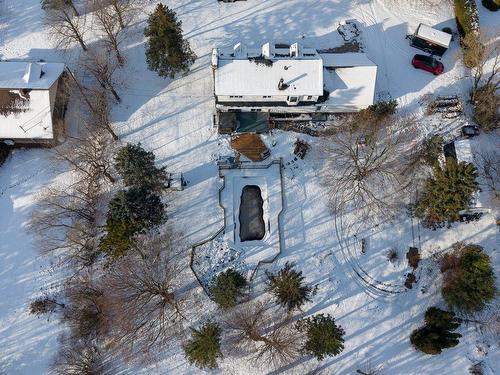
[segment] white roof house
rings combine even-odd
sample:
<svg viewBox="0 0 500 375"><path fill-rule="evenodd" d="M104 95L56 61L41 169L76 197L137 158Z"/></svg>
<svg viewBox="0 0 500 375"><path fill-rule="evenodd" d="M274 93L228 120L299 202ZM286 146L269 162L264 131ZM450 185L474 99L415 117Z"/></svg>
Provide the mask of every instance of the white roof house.
<svg viewBox="0 0 500 375"><path fill-rule="evenodd" d="M11 141L15 143L31 143L48 142L53 139L53 131L52 116L54 108L58 80L65 68L64 63L20 62L0 61L0 96L2 97L0 111L0 141Z"/></svg>
<svg viewBox="0 0 500 375"><path fill-rule="evenodd" d="M374 101L377 70L377 66L363 53L338 53L336 54L323 54L321 55L325 69L325 89L330 93L328 99L322 105L338 109L342 111L348 112L360 110L372 105Z"/></svg>
<svg viewBox="0 0 500 375"><path fill-rule="evenodd" d="M272 112L351 112L366 108L373 103L374 98L377 66L362 53L319 54L315 49L305 47L299 44L267 43L260 48L250 49L238 42L233 48L223 49L214 49L212 53L212 65L214 73L214 91L217 101L217 107L222 110L230 110L236 107L241 110L260 110Z"/></svg>

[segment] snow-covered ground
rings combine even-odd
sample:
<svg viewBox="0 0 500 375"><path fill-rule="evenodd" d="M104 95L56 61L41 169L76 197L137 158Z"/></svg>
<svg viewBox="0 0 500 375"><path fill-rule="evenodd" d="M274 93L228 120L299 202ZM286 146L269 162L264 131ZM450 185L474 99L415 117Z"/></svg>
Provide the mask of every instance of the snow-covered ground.
<svg viewBox="0 0 500 375"><path fill-rule="evenodd" d="M231 45L240 41L250 46L257 46L268 40L287 41L303 39L303 43L320 48L337 47L341 41L336 29L339 22L354 18L360 21L365 52L378 66L377 93L380 98L396 98L404 111L422 115L420 98L427 93L466 94L469 85L456 55L460 52L456 40L444 57L445 73L439 77L411 68L410 59L418 51L409 47L404 37L421 23L455 28L451 7L444 2L381 0L248 0L228 4L212 0L171 0L162 2L176 11L186 36L198 57L189 74L173 79L162 79L145 67L143 30L145 17L159 1L145 1L140 19L133 23L122 46L127 62L122 74L121 103L113 108L114 126L123 142L141 142L144 147L155 152L158 162L172 172L182 172L188 183L184 190L170 194L168 213L170 221L183 234L188 245L207 239L221 229L223 214L218 204L219 177L215 161L219 155L229 155L228 143L211 128L214 106L210 54L213 47ZM327 374L352 374L369 362L383 367L383 374L467 374L470 364L484 360L487 375L499 372L498 338L482 335L474 325L463 326L458 330L464 335L459 345L434 357L414 351L409 342L409 332L423 323L423 313L429 305L444 306L439 290L439 274L433 256L460 240L481 244L491 256L497 271L500 265L498 228L495 224L498 207L479 221L434 231L423 230L404 215L360 231L368 239L366 253L361 255L357 239L339 235L335 220L328 206L330 195L315 167L314 153L295 161L291 152L298 134L276 131L264 138L271 150L271 159L283 157L285 205L282 255L267 269L276 270L287 261L295 261L309 283L319 287L313 302L306 306L305 314L331 313L346 330L346 348L341 354L318 363L311 361L294 363L276 373L304 374L317 368ZM59 286L60 275L37 253L33 235L27 231L26 224L35 206L37 193L57 177L48 150L16 150L0 170L0 374L44 374L55 350L60 327L55 320L50 322L29 315L26 308L30 300ZM41 59L64 62L77 69L78 48L64 53L55 51L42 22L39 0L0 0L0 57L8 59ZM157 362L146 367L124 369L125 374L191 374L200 372L185 361L178 345ZM423 257L413 289L403 290L404 274L410 271L403 257L407 249L417 243ZM241 374L267 373L266 369L257 369L243 361L228 357L221 364L220 373ZM425 123L426 131L448 132L459 127L459 122ZM479 5L481 22L493 28L497 18ZM477 141L494 149L500 146L497 136L483 134ZM394 264L387 261L385 252L390 248L398 249L400 260ZM205 300L201 320L215 312L215 307ZM318 140L300 134L314 148ZM90 41L95 39L90 26L87 36Z"/></svg>

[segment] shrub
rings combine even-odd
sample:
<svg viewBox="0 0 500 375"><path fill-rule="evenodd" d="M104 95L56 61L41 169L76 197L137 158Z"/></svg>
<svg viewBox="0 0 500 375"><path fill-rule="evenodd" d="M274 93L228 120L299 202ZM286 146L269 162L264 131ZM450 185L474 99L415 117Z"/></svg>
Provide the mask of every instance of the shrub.
<svg viewBox="0 0 500 375"><path fill-rule="evenodd" d="M440 267L444 270L444 280L442 288L442 294L449 307L467 313L472 313L480 311L485 307L486 303L494 299L496 294L495 277L491 265L490 257L484 253L480 246L471 244L465 246L455 254L447 256L446 267Z"/></svg>
<svg viewBox="0 0 500 375"><path fill-rule="evenodd" d="M473 94L474 100L473 99L474 111L474 119L481 127L484 131L490 131L500 127L500 117L497 109L500 107L500 96L495 88L493 84L487 84L477 89Z"/></svg>
<svg viewBox="0 0 500 375"><path fill-rule="evenodd" d="M415 210L416 216L423 219L422 225L426 227L435 228L442 226L444 222L452 223L459 220L459 211L468 208L474 192L478 190L479 186L476 180L477 174L476 168L472 164L463 162L458 163L451 158L446 161L444 168L438 165L434 165L434 174L425 183L424 188L417 202Z"/></svg>
<svg viewBox="0 0 500 375"><path fill-rule="evenodd" d="M310 301L311 288L303 284L305 277L302 276L302 271L298 272L292 268L296 265L292 263L287 262L284 267L276 274L268 274L269 288L278 300L282 306L286 307L289 311L295 308L299 308L306 302Z"/></svg>
<svg viewBox="0 0 500 375"><path fill-rule="evenodd" d="M454 0L454 7L457 25L458 30L462 38L463 37L471 33L475 33L479 31L479 19L477 9L474 0Z"/></svg>
<svg viewBox="0 0 500 375"><path fill-rule="evenodd" d="M211 283L209 290L213 299L221 308L225 309L236 306L241 298L244 294L244 289L248 284L246 278L238 271L233 269L229 269L217 275Z"/></svg>
<svg viewBox="0 0 500 375"><path fill-rule="evenodd" d="M398 102L395 100L390 100L388 101L381 101L374 104L368 107L371 111L375 113L379 119L385 118L386 117L395 113L398 105Z"/></svg>
<svg viewBox="0 0 500 375"><path fill-rule="evenodd" d="M192 328L192 339L187 344L183 346L186 358L190 363L195 365L202 369L215 369L217 366L217 358L221 358L220 341L221 331L218 325L214 323L207 323L198 330Z"/></svg>
<svg viewBox="0 0 500 375"><path fill-rule="evenodd" d="M318 360L322 360L327 356L334 356L339 354L344 348L344 337L345 332L341 326L337 326L334 318L329 315L319 314L300 320L297 323L296 328L301 332L306 332L306 341L303 348L303 351L308 354L314 355Z"/></svg>
<svg viewBox="0 0 500 375"><path fill-rule="evenodd" d="M155 166L155 157L154 153L144 150L139 143L135 145L128 144L119 150L115 158L115 167L117 171L123 179L125 186L131 186L142 187L154 191L160 191L166 187L167 181L167 175L164 167L160 168Z"/></svg>
<svg viewBox="0 0 500 375"><path fill-rule="evenodd" d="M452 332L460 326L460 320L456 318L454 313L441 310L435 307L430 307L425 314L425 324L424 326L413 331L410 336L410 340L413 346L418 350L428 354L440 354L443 349L456 346L459 342L460 334Z"/></svg>
<svg viewBox="0 0 500 375"><path fill-rule="evenodd" d="M394 248L392 248L388 250L386 256L387 254L387 260L392 263L394 263L398 260L399 256L398 251Z"/></svg>
<svg viewBox="0 0 500 375"><path fill-rule="evenodd" d="M62 303L58 303L55 299L47 297L41 297L31 302L29 306L29 310L30 314L37 315L41 315L54 312L59 308L63 308L66 306Z"/></svg>
<svg viewBox="0 0 500 375"><path fill-rule="evenodd" d="M439 157L442 153L443 149L443 144L444 142L442 136L438 135L432 135L432 136L424 140L422 148L422 158L425 163L430 166L434 166L438 161Z"/></svg>
<svg viewBox="0 0 500 375"><path fill-rule="evenodd" d="M500 1L498 0L482 0L482 3L484 7L491 11L498 11L500 8Z"/></svg>

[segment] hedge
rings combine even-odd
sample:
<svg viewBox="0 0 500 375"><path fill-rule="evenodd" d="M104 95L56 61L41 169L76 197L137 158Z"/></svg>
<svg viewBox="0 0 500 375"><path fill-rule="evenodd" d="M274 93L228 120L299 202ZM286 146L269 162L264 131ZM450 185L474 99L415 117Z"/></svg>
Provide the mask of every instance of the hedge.
<svg viewBox="0 0 500 375"><path fill-rule="evenodd" d="M479 32L479 19L477 9L474 0L454 0L454 4L457 27L461 37L473 32Z"/></svg>

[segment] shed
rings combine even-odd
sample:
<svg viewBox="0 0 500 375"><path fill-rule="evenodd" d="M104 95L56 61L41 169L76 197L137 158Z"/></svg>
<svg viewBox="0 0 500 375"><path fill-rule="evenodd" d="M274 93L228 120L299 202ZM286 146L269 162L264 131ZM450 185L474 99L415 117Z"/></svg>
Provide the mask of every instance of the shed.
<svg viewBox="0 0 500 375"><path fill-rule="evenodd" d="M434 55L441 56L445 53L449 46L452 39L452 35L443 31L435 29L430 26L421 23L417 28L414 34L409 36L411 46L417 48Z"/></svg>

